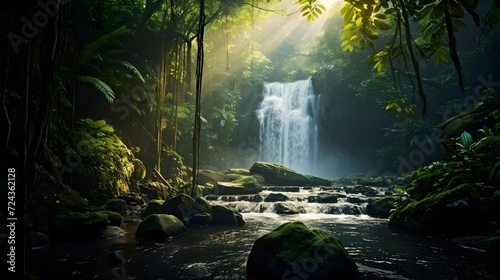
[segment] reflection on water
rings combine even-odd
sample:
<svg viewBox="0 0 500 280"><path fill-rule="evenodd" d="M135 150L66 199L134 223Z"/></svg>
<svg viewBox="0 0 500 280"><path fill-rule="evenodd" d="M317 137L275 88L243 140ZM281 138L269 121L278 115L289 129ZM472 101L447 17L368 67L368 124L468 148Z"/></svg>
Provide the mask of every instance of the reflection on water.
<svg viewBox="0 0 500 280"><path fill-rule="evenodd" d="M58 244L42 251L34 251L28 260L31 272L40 275L41 279L147 279L246 279L245 274L246 261L254 241L260 236L270 231L282 223L289 221L302 221L311 228L323 230L339 237L348 252L357 263L363 279L499 279L500 274L496 266L498 260L492 260L486 253L461 247L448 240L417 235L387 227L387 220L372 218L365 215L335 215L321 214L279 215L271 213L245 213L244 218L247 223L244 227L213 227L198 229L190 229L187 233L162 243L137 242L134 237L135 225L127 225L126 229L129 233L121 239L73 244ZM122 250L130 260L122 267L113 267L105 260L114 250Z"/></svg>

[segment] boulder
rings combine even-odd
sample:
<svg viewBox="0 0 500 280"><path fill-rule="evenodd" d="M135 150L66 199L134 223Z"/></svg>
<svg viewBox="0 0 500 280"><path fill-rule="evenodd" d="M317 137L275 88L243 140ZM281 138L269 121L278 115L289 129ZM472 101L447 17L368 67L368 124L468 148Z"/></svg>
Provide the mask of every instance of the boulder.
<svg viewBox="0 0 500 280"><path fill-rule="evenodd" d="M213 220L212 215L208 213L204 212L203 213L197 214L190 218L190 222L189 224L190 226L201 227L209 225Z"/></svg>
<svg viewBox="0 0 500 280"><path fill-rule="evenodd" d="M123 229L117 226L108 226L100 233L100 237L107 239L115 239L123 237L126 233Z"/></svg>
<svg viewBox="0 0 500 280"><path fill-rule="evenodd" d="M302 185L310 185L310 181L309 178L303 175L283 166L278 164L263 162L255 162L250 169L251 172L259 174L263 176L267 184L288 185L293 185L297 186Z"/></svg>
<svg viewBox="0 0 500 280"><path fill-rule="evenodd" d="M76 212L85 211L88 205L88 201L77 192L68 186L64 184L57 178L53 176L44 168L35 164L36 174L34 183L29 194L29 198L33 209L36 209L33 214L33 221L37 224L33 225L38 228L41 227L46 227L52 221L47 217L52 217L56 213L63 213L67 211L72 211Z"/></svg>
<svg viewBox="0 0 500 280"><path fill-rule="evenodd" d="M378 195L378 191L372 187L368 186L361 185L357 185L355 186L348 186L344 187L344 191L349 194L362 194L366 196L374 196Z"/></svg>
<svg viewBox="0 0 500 280"><path fill-rule="evenodd" d="M244 176L239 179L231 182L216 182L214 193L218 195L231 195L250 194L254 194L259 193L262 189L261 185L257 181L254 177L250 176Z"/></svg>
<svg viewBox="0 0 500 280"><path fill-rule="evenodd" d="M168 198L169 198L171 192L168 186L160 182L149 182L147 183L139 186L141 194L142 194L146 195L148 199L153 200L159 199L164 200Z"/></svg>
<svg viewBox="0 0 500 280"><path fill-rule="evenodd" d="M394 204L397 200L397 198L393 196L388 196L390 197L386 197L378 199L373 200L368 203L366 207L366 213L369 215L374 217L387 218L390 216L391 210L395 208Z"/></svg>
<svg viewBox="0 0 500 280"><path fill-rule="evenodd" d="M285 201L289 200L289 197L283 194L279 193L271 193L263 200L266 202L270 202Z"/></svg>
<svg viewBox="0 0 500 280"><path fill-rule="evenodd" d="M287 215L294 214L299 214L299 212L298 208L293 205L289 203L287 203L279 202L274 205L274 209L277 215L278 214L289 214Z"/></svg>
<svg viewBox="0 0 500 280"><path fill-rule="evenodd" d="M318 279L323 280L338 279L360 279L359 272L355 263L347 253L341 242L335 237L322 231L309 229L307 226L300 222L289 222L281 225L269 233L262 236L255 241L247 261L247 265L246 269L248 278L253 279L279 280L284 279Z"/></svg>
<svg viewBox="0 0 500 280"><path fill-rule="evenodd" d="M185 225L176 217L172 215L164 214L153 214L150 215L140 223L136 231L136 237L141 238L164 239L178 235L183 233L187 231Z"/></svg>
<svg viewBox="0 0 500 280"><path fill-rule="evenodd" d="M200 212L194 208L195 200L189 196L185 194L181 194L173 198L167 200L162 204L161 209L161 213L165 214L169 214L173 215L183 222L188 225L190 217L191 217Z"/></svg>
<svg viewBox="0 0 500 280"><path fill-rule="evenodd" d="M220 225L239 225L241 226L245 224L241 214L236 210L231 208L220 205L213 205L212 208L212 215L213 221L212 219L213 224Z"/></svg>
<svg viewBox="0 0 500 280"><path fill-rule="evenodd" d="M337 203L338 201L339 196L334 194L329 194L322 193L318 194L318 203Z"/></svg>
<svg viewBox="0 0 500 280"><path fill-rule="evenodd" d="M198 174L198 182L200 185L204 185L208 183L214 185L218 182L223 182L227 181L227 180L226 176L222 173L210 170L200 170Z"/></svg>
<svg viewBox="0 0 500 280"><path fill-rule="evenodd" d="M119 199L125 200L128 206L129 204L135 203L138 205L145 205L146 203L144 199L141 196L134 193L127 193L116 197Z"/></svg>
<svg viewBox="0 0 500 280"><path fill-rule="evenodd" d="M37 232L29 231L27 235L27 244L28 248L39 248L46 247L50 246L51 243L49 238L46 234L39 232Z"/></svg>
<svg viewBox="0 0 500 280"><path fill-rule="evenodd" d="M403 208L398 210L391 215L389 225L398 227L415 232L432 235L443 234L449 237L454 237L467 235L484 234L487 227L487 214L483 207L483 203L478 193L471 184L463 184L453 189L431 195L419 201L410 203Z"/></svg>
<svg viewBox="0 0 500 280"><path fill-rule="evenodd" d="M164 200L154 200L150 201L147 207L144 211L141 212L140 216L142 217L146 217L152 214L161 214L162 212L161 207L164 202Z"/></svg>
<svg viewBox="0 0 500 280"><path fill-rule="evenodd" d="M127 205L126 201L118 198L114 198L109 200L104 204L103 209L109 211L115 212L123 216L127 215L126 214L127 209Z"/></svg>
<svg viewBox="0 0 500 280"><path fill-rule="evenodd" d="M122 221L121 215L115 212L105 211L101 211L97 212L89 212L85 213L79 212L68 212L56 215L52 219L51 223L49 225L49 235L52 240L65 241L84 239L86 239L99 236L100 234L108 225L115 226Z"/></svg>

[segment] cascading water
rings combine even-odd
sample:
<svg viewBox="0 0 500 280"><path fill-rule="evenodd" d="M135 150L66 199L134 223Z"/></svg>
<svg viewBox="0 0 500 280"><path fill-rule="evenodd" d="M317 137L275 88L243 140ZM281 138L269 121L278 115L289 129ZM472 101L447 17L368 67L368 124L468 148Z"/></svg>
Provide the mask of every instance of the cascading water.
<svg viewBox="0 0 500 280"><path fill-rule="evenodd" d="M302 80L289 83L265 83L263 91L263 100L257 113L260 124L260 130L259 134L260 144L260 160L277 163L303 173L312 173L316 156L317 142L317 128L315 123L318 105L317 98L314 94L311 80Z"/></svg>

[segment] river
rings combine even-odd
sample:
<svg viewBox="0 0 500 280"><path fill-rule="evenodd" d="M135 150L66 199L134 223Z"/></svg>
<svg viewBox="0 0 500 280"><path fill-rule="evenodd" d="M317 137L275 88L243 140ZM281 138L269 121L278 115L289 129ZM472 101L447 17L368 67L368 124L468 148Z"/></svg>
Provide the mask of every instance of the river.
<svg viewBox="0 0 500 280"><path fill-rule="evenodd" d="M246 261L255 240L284 222L293 221L301 221L311 228L322 230L337 236L358 266L362 279L448 279L452 280L471 279L477 280L488 279L500 279L499 260L478 249L463 247L447 239L420 235L389 227L387 219L374 218L364 214L349 215L343 214L327 214L322 211L309 210L302 214L280 215L267 211L254 212L248 205L240 208L250 210L242 215L247 225L240 227L220 227L190 228L186 233L161 243L138 241L133 236L138 223L123 223L122 227L129 233L119 239L84 241L76 243L55 244L43 249L32 250L28 257L28 269L42 279L101 279L105 280L114 279L168 280L175 279L246 279ZM117 250L121 251L128 261L121 265L113 266L107 261L107 257ZM311 209L324 209L315 204L300 199L294 203L304 203ZM238 205L238 202L224 202L220 200L216 203ZM299 197L305 192L302 190L294 196ZM284 280L297 280L301 277L290 278ZM249 202L240 202L242 206Z"/></svg>

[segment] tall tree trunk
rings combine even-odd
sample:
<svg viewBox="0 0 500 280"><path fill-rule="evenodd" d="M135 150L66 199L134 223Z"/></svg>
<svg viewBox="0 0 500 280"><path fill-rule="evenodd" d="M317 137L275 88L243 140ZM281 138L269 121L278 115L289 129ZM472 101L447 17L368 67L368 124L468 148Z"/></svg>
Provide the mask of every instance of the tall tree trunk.
<svg viewBox="0 0 500 280"><path fill-rule="evenodd" d="M195 110L195 122L193 134L193 166L192 170L193 176L191 195L193 198L196 196L196 192L198 183L199 159L200 145L201 123L201 102L202 80L203 70L204 54L203 43L204 37L205 15L205 9L204 11L205 4L204 0L200 0L200 12L197 42L198 51L197 52L196 80Z"/></svg>

